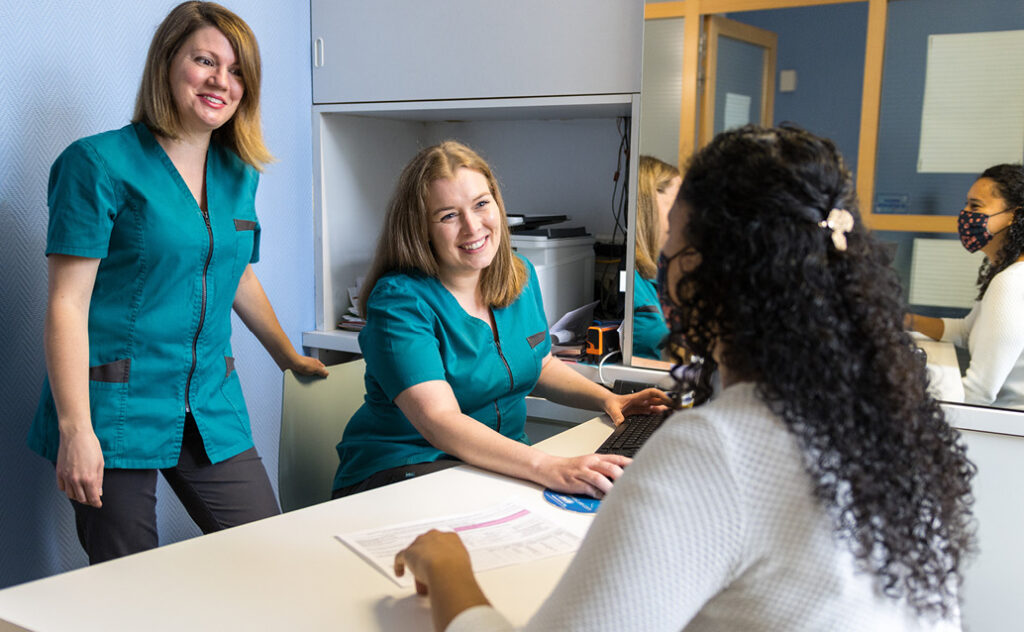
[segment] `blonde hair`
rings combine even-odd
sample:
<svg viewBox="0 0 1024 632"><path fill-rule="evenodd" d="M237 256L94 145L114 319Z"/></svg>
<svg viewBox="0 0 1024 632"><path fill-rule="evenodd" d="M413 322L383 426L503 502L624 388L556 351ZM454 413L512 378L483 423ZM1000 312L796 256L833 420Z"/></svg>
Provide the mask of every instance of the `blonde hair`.
<svg viewBox="0 0 1024 632"><path fill-rule="evenodd" d="M676 167L651 156L642 155L639 162L635 259L635 267L644 279L654 279L657 271L656 263L659 252L659 239L661 230L657 205L657 192L668 186L672 179L680 176L680 172Z"/></svg>
<svg viewBox="0 0 1024 632"><path fill-rule="evenodd" d="M155 134L174 139L178 138L183 128L172 94L169 77L171 63L183 44L196 30L208 26L218 29L229 41L238 59L239 70L245 90L237 110L229 121L213 132L212 139L231 149L246 163L261 171L273 158L263 142L260 117L259 99L261 80L261 65L259 49L255 36L245 21L224 7L212 2L187 1L180 4L171 11L156 30L149 49L136 101L132 122L146 124Z"/></svg>
<svg viewBox="0 0 1024 632"><path fill-rule="evenodd" d="M459 168L468 168L483 174L499 209L500 237L495 257L489 266L483 270L480 281L481 296L487 305L498 308L506 307L519 297L527 281L526 265L512 253L504 204L497 181L486 161L468 147L456 141L446 141L420 151L402 171L388 207L375 256L361 290L359 308L365 318L369 298L377 281L391 271L418 271L436 278L439 271L437 258L429 242L427 197L430 184L436 180L452 178Z"/></svg>

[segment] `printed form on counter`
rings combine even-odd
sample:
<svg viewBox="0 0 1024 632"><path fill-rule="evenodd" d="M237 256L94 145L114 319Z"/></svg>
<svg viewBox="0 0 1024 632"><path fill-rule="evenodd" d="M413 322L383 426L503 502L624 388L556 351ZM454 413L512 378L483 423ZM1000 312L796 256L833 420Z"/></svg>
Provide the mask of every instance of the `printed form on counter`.
<svg viewBox="0 0 1024 632"><path fill-rule="evenodd" d="M472 513L435 518L374 529L339 534L335 537L401 587L410 587L415 582L410 572L399 578L393 572L395 555L410 544L418 536L432 529L457 532L469 552L474 573L574 552L578 549L581 538L559 526L549 519L516 504L507 503Z"/></svg>

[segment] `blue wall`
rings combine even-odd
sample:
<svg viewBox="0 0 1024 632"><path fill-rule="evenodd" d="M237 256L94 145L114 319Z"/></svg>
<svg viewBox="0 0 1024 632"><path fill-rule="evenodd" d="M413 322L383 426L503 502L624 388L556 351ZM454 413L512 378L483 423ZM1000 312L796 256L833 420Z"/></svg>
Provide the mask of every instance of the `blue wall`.
<svg viewBox="0 0 1024 632"><path fill-rule="evenodd" d="M725 119L727 95L731 93L750 97L749 122L758 123L762 105L761 90L763 75L764 49L756 45L726 37L720 37L716 73L714 125L714 134L725 130Z"/></svg>
<svg viewBox="0 0 1024 632"><path fill-rule="evenodd" d="M733 13L728 18L775 32L778 36L777 70L793 69L797 71L797 88L794 92L779 93L776 76L774 116L775 123L793 122L814 133L832 138L852 169L856 170L867 24L867 2L847 4Z"/></svg>
<svg viewBox="0 0 1024 632"><path fill-rule="evenodd" d="M176 0L138 2L133 0L5 2L0 3L0 174L0 350L0 481L0 588L81 566L86 562L75 537L71 506L56 488L52 465L25 448L25 438L45 371L42 347L42 328L46 295L46 188L49 166L66 145L79 137L122 126L129 120L150 36ZM305 0L222 0L252 26L261 46L264 67L263 118L267 144L278 160L263 175L256 203L263 229L261 261L255 268L293 344L300 344L301 331L313 328L312 206L309 39L309 3ZM277 367L236 317L233 342L257 447L276 486L281 380ZM173 542L199 533L161 480L158 512L162 543Z"/></svg>
<svg viewBox="0 0 1024 632"><path fill-rule="evenodd" d="M878 160L875 189L878 194L904 194L909 196L910 211L919 214L954 215L963 207L967 191L977 176L973 174L952 174L916 173L917 166L924 94L928 36L934 34L982 32L1024 29L1024 0L901 0L889 3L879 129ZM985 99L985 94L964 94L963 99Z"/></svg>

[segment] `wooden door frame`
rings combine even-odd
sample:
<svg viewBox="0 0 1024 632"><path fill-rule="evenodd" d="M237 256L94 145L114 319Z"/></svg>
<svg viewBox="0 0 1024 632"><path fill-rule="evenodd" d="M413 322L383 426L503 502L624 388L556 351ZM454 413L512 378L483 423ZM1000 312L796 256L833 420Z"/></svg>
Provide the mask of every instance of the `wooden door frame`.
<svg viewBox="0 0 1024 632"><path fill-rule="evenodd" d="M777 44L777 35L773 32L715 15L704 16L704 47L702 104L700 110L700 122L697 142L700 147L707 144L713 136L717 80L718 38L723 36L752 44L765 49L762 67L760 105L758 120L761 125L771 126L773 119L773 114Z"/></svg>

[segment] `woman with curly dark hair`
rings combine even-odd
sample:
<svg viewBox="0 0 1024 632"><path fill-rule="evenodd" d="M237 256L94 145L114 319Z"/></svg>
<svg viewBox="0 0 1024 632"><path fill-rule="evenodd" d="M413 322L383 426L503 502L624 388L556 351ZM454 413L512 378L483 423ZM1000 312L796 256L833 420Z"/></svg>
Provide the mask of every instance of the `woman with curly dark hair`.
<svg viewBox="0 0 1024 632"><path fill-rule="evenodd" d="M971 360L963 380L965 402L1024 410L1024 329L1020 325L1024 312L1024 166L1012 164L1001 164L986 169L968 191L966 204L958 219L958 230L962 244L970 252L982 251L985 255L978 277L979 295L970 313L962 319L934 318L913 314L906 315L905 326L936 339L951 342L970 351Z"/></svg>
<svg viewBox="0 0 1024 632"><path fill-rule="evenodd" d="M607 497L572 564L553 593L525 627L531 630L809 630L890 631L959 629L957 597L963 562L973 543L970 484L974 471L959 438L927 391L927 376L902 325L901 290L883 252L860 221L850 176L833 144L799 129L747 127L721 134L692 159L670 218L669 237L659 261L672 340L704 359L701 395L711 392L711 373L719 373L722 391L692 410L678 412L637 455ZM430 593L438 630L508 629L474 583L468 557L456 535L429 532L396 556L396 572L412 571L422 592Z"/></svg>

